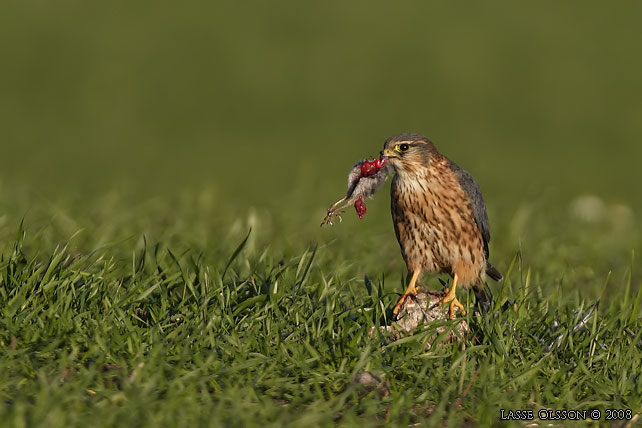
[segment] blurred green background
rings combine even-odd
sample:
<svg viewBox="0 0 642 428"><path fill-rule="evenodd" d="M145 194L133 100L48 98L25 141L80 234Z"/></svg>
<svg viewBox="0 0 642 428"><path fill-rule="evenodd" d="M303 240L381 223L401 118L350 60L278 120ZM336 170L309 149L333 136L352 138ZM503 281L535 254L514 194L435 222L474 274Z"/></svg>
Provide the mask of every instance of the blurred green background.
<svg viewBox="0 0 642 428"><path fill-rule="evenodd" d="M561 3L369 2L153 2L9 1L3 4L0 19L0 200L6 223L17 224L20 217L46 203L64 207L66 216L80 215L90 199L114 207L129 225L139 209L185 225L176 232L202 234L181 213L188 205L200 212L200 223L212 222L228 231L236 218L239 237L257 217L284 241L301 240L301 248L313 241L338 239L347 244L371 235L384 236L389 244L379 258L400 265L389 217L387 189L369 204L369 213L361 224L350 214L349 224L319 231L318 225L328 205L344 193L347 170L359 159L377 154L387 136L408 131L426 134L440 150L479 179L488 205L499 267L505 268L518 248L531 247L546 255L558 252L554 239L568 239L569 226L580 223L575 242L628 262L631 249L638 247L642 145L642 75L640 2L626 1L613 4L578 2ZM585 227L597 228L607 243L581 238ZM78 224L73 222L60 235L72 234ZM114 221L114 209L103 214ZM214 236L224 229L207 229ZM109 197L127 201L111 204ZM612 266L607 256L603 271ZM88 227L100 227L100 219Z"/></svg>

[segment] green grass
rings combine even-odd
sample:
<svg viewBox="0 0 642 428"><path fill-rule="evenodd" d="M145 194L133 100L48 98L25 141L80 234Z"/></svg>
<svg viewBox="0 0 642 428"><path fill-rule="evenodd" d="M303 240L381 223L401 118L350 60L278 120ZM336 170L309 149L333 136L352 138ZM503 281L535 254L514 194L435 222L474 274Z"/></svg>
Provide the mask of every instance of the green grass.
<svg viewBox="0 0 642 428"><path fill-rule="evenodd" d="M18 215L5 215L1 232L4 247L0 264L0 419L10 426L110 426L279 425L309 426L406 424L492 425L498 421L500 409L590 409L625 408L639 414L642 404L642 341L640 270L624 246L613 250L621 259L611 259L612 275L602 269L594 248L608 246L607 224L551 226L547 216L529 226L543 235L565 231L554 254L572 253L577 264L561 266L544 241L539 247L515 253L498 248L491 257L507 276L503 284L491 284L496 303L490 312L468 311L471 333L459 344L439 344L426 351L430 328L396 344L368 331L389 322L391 309L401 290L402 263L392 234L362 234L373 227L391 229L390 225L353 220L351 214L335 228L312 232L322 215L310 222L293 222L294 231L282 229L265 215L211 214L220 203L208 205L206 196L163 198L132 205L123 197L98 198L73 205L45 206L42 212L29 212L22 227ZM365 391L352 382L356 372L371 371L389 383L387 394ZM305 230L306 241L292 241ZM380 263L381 250L389 263ZM537 255L531 264L527 251Z"/></svg>

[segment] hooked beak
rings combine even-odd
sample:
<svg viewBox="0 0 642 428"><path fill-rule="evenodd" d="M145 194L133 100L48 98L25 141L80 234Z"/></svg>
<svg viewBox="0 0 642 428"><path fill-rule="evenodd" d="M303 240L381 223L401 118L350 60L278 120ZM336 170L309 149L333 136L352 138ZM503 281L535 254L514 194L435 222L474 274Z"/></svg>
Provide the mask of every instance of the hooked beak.
<svg viewBox="0 0 642 428"><path fill-rule="evenodd" d="M396 157L396 153L392 150L388 148L386 148L380 152L381 156L385 158L391 158Z"/></svg>

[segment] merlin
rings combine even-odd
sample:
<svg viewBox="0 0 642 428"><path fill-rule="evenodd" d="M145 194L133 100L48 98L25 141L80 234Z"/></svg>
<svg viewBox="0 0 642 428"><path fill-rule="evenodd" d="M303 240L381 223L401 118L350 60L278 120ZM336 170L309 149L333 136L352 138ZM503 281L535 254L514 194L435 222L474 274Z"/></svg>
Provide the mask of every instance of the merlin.
<svg viewBox="0 0 642 428"><path fill-rule="evenodd" d="M465 314L464 308L456 296L456 286L484 288L486 275L499 282L503 275L488 262L490 234L489 223L485 205L479 185L471 175L439 152L426 137L416 134L401 134L387 139L380 157L393 168L395 174L391 186L391 210L396 236L411 279L406 290L397 303L393 311L394 319L398 317L408 297L417 295L418 287L417 282L422 272L433 274L448 273L452 278L452 285L446 289L440 305L449 304L449 318L455 318L455 307Z"/></svg>

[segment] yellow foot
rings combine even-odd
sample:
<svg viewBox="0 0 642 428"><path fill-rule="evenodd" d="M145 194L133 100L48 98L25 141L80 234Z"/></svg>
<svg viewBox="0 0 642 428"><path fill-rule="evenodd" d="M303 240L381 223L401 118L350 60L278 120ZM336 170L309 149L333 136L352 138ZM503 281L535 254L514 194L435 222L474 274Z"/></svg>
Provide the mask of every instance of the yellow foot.
<svg viewBox="0 0 642 428"><path fill-rule="evenodd" d="M399 314L403 311L407 298L411 296L416 298L417 293L423 288L419 286L415 286L414 290L408 291L402 295L395 306L393 310L393 320L396 320Z"/></svg>
<svg viewBox="0 0 642 428"><path fill-rule="evenodd" d="M453 289L446 289L446 296L440 300L439 305L442 306L447 303L450 303L449 308L449 312L448 310L450 320L455 318L455 308L457 308L461 311L462 315L466 315L466 311L465 311L464 307L457 298L455 293Z"/></svg>

